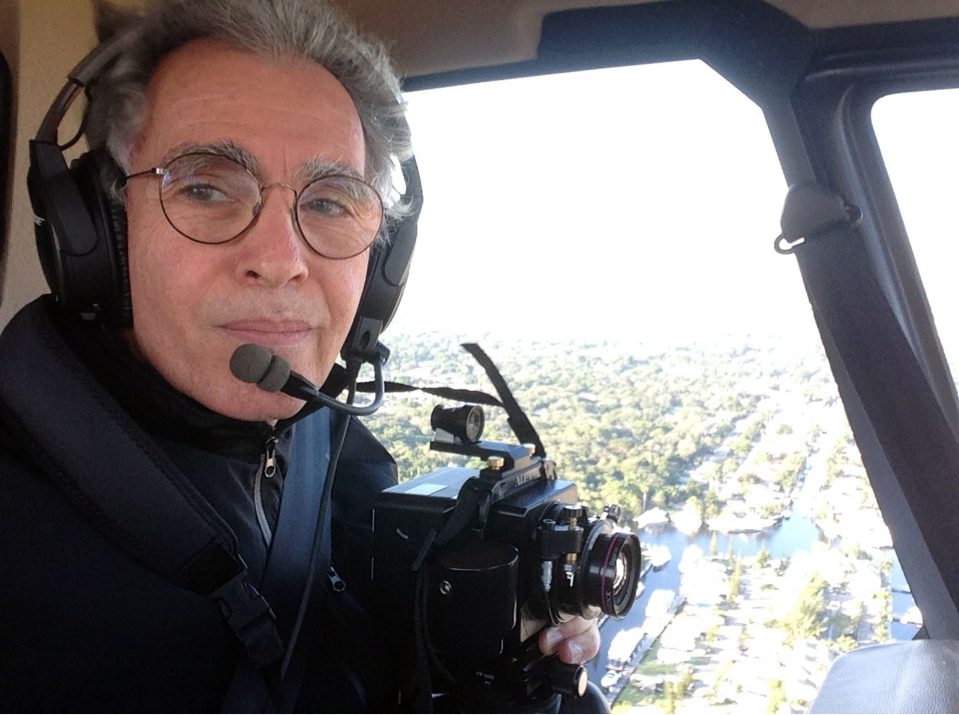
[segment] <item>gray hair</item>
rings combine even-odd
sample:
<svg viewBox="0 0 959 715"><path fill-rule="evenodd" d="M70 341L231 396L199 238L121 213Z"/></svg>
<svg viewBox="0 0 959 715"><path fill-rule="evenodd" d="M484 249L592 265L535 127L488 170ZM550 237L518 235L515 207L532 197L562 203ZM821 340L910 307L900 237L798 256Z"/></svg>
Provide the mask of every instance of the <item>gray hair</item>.
<svg viewBox="0 0 959 715"><path fill-rule="evenodd" d="M103 3L99 4L98 31L102 38L134 23L138 36L94 85L88 112L86 133L91 148L107 152L125 173L130 173L129 158L143 128L146 115L146 87L156 67L167 54L194 39L209 38L220 40L233 47L269 57L291 54L314 61L332 74L347 91L356 107L363 128L366 153L365 177L383 197L388 221L403 215L405 209L395 200L398 193L393 183L395 160L401 161L412 155L409 129L405 119L399 83L382 44L362 36L339 12L323 0L149 0L142 16L127 14Z"/></svg>

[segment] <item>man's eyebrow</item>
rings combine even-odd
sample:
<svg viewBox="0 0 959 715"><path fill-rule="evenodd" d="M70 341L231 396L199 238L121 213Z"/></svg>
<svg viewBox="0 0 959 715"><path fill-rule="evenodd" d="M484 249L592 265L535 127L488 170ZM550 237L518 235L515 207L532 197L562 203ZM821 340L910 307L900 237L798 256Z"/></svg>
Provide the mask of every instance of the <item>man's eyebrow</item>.
<svg viewBox="0 0 959 715"><path fill-rule="evenodd" d="M296 173L298 178L306 184L324 177L334 175L347 176L358 179L364 180L364 177L351 166L341 162L333 162L316 157L300 165L297 169Z"/></svg>
<svg viewBox="0 0 959 715"><path fill-rule="evenodd" d="M232 141L227 140L201 144L186 143L175 146L164 155L163 164L165 165L175 158L188 154L206 154L222 156L230 159L240 164L255 176L260 177L259 165L254 156L249 152Z"/></svg>
<svg viewBox="0 0 959 715"><path fill-rule="evenodd" d="M163 164L186 154L209 154L223 156L237 162L262 181L259 164L253 154L231 140L223 140L204 144L184 143L171 148L164 157ZM295 172L297 178L305 184L330 175L350 176L357 179L364 180L363 176L347 163L324 160L317 156L300 165Z"/></svg>

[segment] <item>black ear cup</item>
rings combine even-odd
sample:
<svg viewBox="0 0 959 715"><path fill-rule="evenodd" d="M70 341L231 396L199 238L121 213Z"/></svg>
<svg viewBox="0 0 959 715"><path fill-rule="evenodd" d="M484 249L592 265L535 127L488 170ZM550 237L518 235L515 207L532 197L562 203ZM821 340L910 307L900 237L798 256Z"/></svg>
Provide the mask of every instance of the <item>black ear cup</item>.
<svg viewBox="0 0 959 715"><path fill-rule="evenodd" d="M98 291L97 302L101 307L101 318L110 325L130 325L132 321L126 238L127 230L125 208L113 195L108 188L122 176L122 172L110 156L104 153L92 151L83 155L72 164L71 171L92 219L97 237L97 245L90 257L90 268L100 279L102 288Z"/></svg>
<svg viewBox="0 0 959 715"><path fill-rule="evenodd" d="M40 156L34 156L31 164L29 186L35 214L37 248L46 279L61 309L69 314L98 319L113 325L130 325L131 319L129 280L126 263L126 220L123 206L113 199L104 187L121 173L111 158L98 152L89 152L79 157L67 171L61 154L57 163L51 152L44 156L45 146L34 144Z"/></svg>

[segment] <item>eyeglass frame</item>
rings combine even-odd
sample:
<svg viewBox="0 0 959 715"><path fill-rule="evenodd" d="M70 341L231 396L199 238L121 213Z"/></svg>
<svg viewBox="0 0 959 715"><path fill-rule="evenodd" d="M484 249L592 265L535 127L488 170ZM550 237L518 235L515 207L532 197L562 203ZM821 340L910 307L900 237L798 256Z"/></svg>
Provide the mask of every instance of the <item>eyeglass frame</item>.
<svg viewBox="0 0 959 715"><path fill-rule="evenodd" d="M224 153L213 151L188 151L173 157L160 166L151 167L141 171L123 175L124 185L131 179L149 176L158 178L158 196L163 214L168 223L175 231L189 240L202 245L222 245L238 239L254 226L260 215L264 202L264 191L269 188L278 187L289 189L294 195L292 206L293 225L304 242L314 253L329 260L347 260L361 254L374 244L382 229L384 219L385 209L382 198L377 190L366 181L354 175L334 172L311 179L298 191L288 183L278 181L262 184L254 172L240 162ZM189 235L174 224L167 211L163 198L163 180L172 174L167 167L175 162L189 156L205 156L219 158L230 162L240 168L254 180L258 189L258 209L253 214L249 223L235 235L219 241L204 241ZM306 237L300 222L298 206L300 198L309 187L318 182L331 178L346 179L365 185L375 197L380 208L379 225L368 242L359 250L347 256L328 256L316 249Z"/></svg>

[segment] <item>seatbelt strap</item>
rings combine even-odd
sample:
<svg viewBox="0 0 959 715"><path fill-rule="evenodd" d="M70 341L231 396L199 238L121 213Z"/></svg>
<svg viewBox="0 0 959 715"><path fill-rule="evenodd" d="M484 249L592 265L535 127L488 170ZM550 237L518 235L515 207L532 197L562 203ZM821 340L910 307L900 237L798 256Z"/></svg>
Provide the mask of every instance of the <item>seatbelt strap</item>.
<svg viewBox="0 0 959 715"><path fill-rule="evenodd" d="M322 410L303 419L293 427L295 432L285 471L281 501L274 536L271 543L260 590L272 607L280 636L288 648L297 646L291 639L310 569L310 563L314 546L323 489L330 459L330 410ZM280 680L279 667L259 668L248 658L240 658L222 708L222 712L247 712L292 711L302 679L305 665L302 658L294 659L285 676ZM331 563L331 514L327 509L315 573L317 578L325 578Z"/></svg>
<svg viewBox="0 0 959 715"><path fill-rule="evenodd" d="M261 667L282 657L283 649L268 603L250 581L247 568L237 549L235 535L161 452L136 439L131 432L117 424L112 443L112 468L104 469L91 445L98 444L96 431L103 426L78 423L70 433L62 435L59 446L62 453L76 457L68 468L63 466L36 445L16 417L17 409L0 401L0 421L22 457L51 479L91 521L128 554L174 583L216 601L228 625L242 645L247 658ZM62 384L61 397L72 390L69 381L54 376L48 378Z"/></svg>
<svg viewBox="0 0 959 715"><path fill-rule="evenodd" d="M834 375L846 374L875 435L875 441L857 437L860 447L873 442L893 471L911 511L924 515L917 525L954 604L959 602L959 516L954 505L959 471L959 444L913 351L869 264L862 260L856 229L858 211L847 207L839 197L815 184L790 187L783 214L783 234L777 241L777 251L795 253L825 343L835 347L829 353Z"/></svg>

